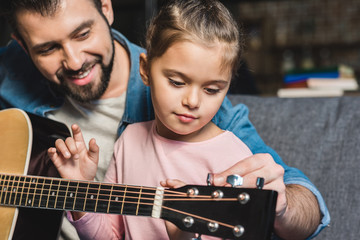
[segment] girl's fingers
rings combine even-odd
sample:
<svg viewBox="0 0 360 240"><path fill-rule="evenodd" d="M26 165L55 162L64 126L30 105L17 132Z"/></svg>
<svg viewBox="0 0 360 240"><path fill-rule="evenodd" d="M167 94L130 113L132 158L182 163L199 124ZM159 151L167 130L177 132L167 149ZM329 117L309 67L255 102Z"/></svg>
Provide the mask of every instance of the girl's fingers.
<svg viewBox="0 0 360 240"><path fill-rule="evenodd" d="M74 124L70 127L72 128L73 138L76 141L74 142L79 142L85 145L85 141L82 134L81 130L79 126L75 124Z"/></svg>

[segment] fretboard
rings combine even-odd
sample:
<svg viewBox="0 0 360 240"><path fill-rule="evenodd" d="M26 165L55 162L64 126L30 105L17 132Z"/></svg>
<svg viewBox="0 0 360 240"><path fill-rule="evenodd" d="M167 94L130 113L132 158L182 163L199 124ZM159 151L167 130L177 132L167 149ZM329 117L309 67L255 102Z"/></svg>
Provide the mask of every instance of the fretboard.
<svg viewBox="0 0 360 240"><path fill-rule="evenodd" d="M161 208L162 191L158 188L154 188L137 186L81 181L65 180L65 179L30 176L0 174L0 205L5 206L38 208L89 212L106 213L126 215L134 215L160 217L159 212Z"/></svg>

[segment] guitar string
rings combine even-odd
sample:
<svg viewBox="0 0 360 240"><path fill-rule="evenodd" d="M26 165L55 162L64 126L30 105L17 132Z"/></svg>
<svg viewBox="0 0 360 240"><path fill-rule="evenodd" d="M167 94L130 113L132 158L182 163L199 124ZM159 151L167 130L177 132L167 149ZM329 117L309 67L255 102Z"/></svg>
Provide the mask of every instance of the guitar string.
<svg viewBox="0 0 360 240"><path fill-rule="evenodd" d="M175 209L165 206L162 207L166 209L167 209L167 210L179 213L190 216L200 219L205 221L212 222L212 221L218 223L218 224L223 226L226 227L230 228L234 228L235 226L228 224L216 221L203 217L193 214L189 213L179 210Z"/></svg>
<svg viewBox="0 0 360 240"><path fill-rule="evenodd" d="M19 183L17 187L23 190L22 188L34 190L33 194L30 192L24 193L28 195L30 194L36 196L41 194L36 191L41 189L36 187L31 187L31 185L35 185L40 184L41 186L46 185L51 185L45 182L50 178L39 177L12 175L0 175L3 183L11 181L13 183L12 187L16 187L13 182L20 183L24 183L20 180L33 180L37 178L45 181L41 183L27 182L29 186L27 188L25 185L19 186ZM181 198L164 198L163 201L228 201L237 201L237 198L232 198L214 199L207 196L197 195L187 199ZM181 213L187 215L206 221L210 221L215 222L225 227L234 228L234 226L229 225L229 224L206 218L202 217L198 215L189 213L164 206L161 207L170 211ZM119 202L117 203L124 202L128 204L154 206L154 203L137 202L125 201L119 201L100 199L96 200L111 202L108 204ZM164 191L172 194L163 194L163 196L173 196L188 197L186 193L181 193L171 190L164 190ZM139 189L141 188L154 191L156 188L149 187L129 186L134 189ZM82 181L71 181L74 183L82 183L90 185L99 185L100 183L94 183ZM108 186L123 187L129 187L128 185L121 185L107 184ZM143 195L156 196L157 194L143 192ZM137 199L139 197L125 196L125 199ZM15 192L5 190L5 194L7 197L7 193L14 194L18 194ZM64 180L58 179L60 185L61 181L68 184L70 180ZM19 180L11 180L11 176L19 177ZM125 195L117 195L112 194L115 198L120 196L121 198ZM153 198L141 198L144 200L153 200ZM65 192L65 190L57 190L58 194L57 195L58 197L59 192ZM9 176L9 179L2 179L3 176ZM111 192L126 192L124 191L114 190ZM138 194L136 192L127 191L128 195L129 193ZM77 199L89 199L85 198L77 197ZM67 191L69 186L62 185L62 187L67 187ZM111 189L105 189L105 191L111 191ZM6 187L4 183L0 186ZM104 194L99 194L103 196L109 196ZM40 198L36 198L36 200L41 200ZM85 187L81 187L79 188L86 189ZM69 196L61 196L65 198ZM91 188L94 189L98 190L98 188ZM49 193L50 195L51 190L50 188ZM21 198L19 203L21 204ZM74 208L69 210L75 210ZM16 198L14 201L16 202Z"/></svg>
<svg viewBox="0 0 360 240"><path fill-rule="evenodd" d="M61 190L63 189L55 190L50 187L49 191L66 192L70 188L76 191L76 189L85 190L83 189L98 191L99 189L100 182L73 181L68 180L56 179L60 184L61 180L63 183L60 187L68 189L66 190ZM36 190L43 190L42 186L53 186L59 188L59 184L55 183L52 184L44 182L32 182L30 181L26 182L17 180L1 179L8 182L24 183L20 188L23 187L29 190L34 190L33 193L42 195L40 193L36 193ZM189 201L200 200L215 200L211 197L206 195L192 195L193 198L189 198L188 194L184 192L179 192L174 190L168 189L164 189L164 194L162 195L166 197L170 196L187 197L184 199ZM150 190L155 192L151 193L145 192L141 195L155 196L156 187L147 187L126 185L107 183L101 183L102 186L114 187L119 188L135 189ZM100 191L110 191L118 193L137 194L139 192L134 191L111 189L103 189ZM67 186L69 181L73 183L79 183L88 184L88 187L81 186L77 187L73 186ZM22 177L26 180L25 178L30 178L28 179L33 180L37 178L45 180L51 180L51 178L37 177L26 177L15 175L10 175L13 176ZM220 199L216 199L216 201L223 200L232 201L237 198L224 198ZM93 194L103 196L108 196L108 194ZM163 199L166 200L185 200L181 199ZM40 185L40 187L32 187L31 185ZM124 195L112 195L116 197L120 197ZM90 185L97 186L95 187L90 187ZM29 184L26 188L25 184ZM126 196L127 198L131 198L130 196ZM149 199L143 198L146 200L153 200ZM4 183L1 185L5 187ZM139 197L132 197L137 199ZM19 189L19 184L17 186Z"/></svg>

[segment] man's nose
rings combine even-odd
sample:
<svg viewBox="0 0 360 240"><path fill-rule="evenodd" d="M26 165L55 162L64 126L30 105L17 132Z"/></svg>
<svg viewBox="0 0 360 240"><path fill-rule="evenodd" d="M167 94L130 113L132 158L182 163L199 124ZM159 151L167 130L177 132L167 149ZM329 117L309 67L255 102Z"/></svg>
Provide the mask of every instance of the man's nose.
<svg viewBox="0 0 360 240"><path fill-rule="evenodd" d="M77 71L81 69L83 64L83 61L81 57L81 52L75 47L71 45L67 45L63 47L63 58L62 63L65 69L75 71Z"/></svg>

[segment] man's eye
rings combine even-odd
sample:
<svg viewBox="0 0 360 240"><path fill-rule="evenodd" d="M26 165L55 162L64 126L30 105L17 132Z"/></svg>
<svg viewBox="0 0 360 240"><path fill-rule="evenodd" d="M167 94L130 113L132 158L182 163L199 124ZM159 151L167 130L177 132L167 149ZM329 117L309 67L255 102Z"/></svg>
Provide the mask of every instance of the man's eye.
<svg viewBox="0 0 360 240"><path fill-rule="evenodd" d="M81 33L77 35L77 39L81 39L80 40L88 38L88 37L90 33L90 31L86 31L86 32Z"/></svg>
<svg viewBox="0 0 360 240"><path fill-rule="evenodd" d="M185 83L177 81L170 79L169 80L170 84L175 85L173 86L179 87L185 85Z"/></svg>
<svg viewBox="0 0 360 240"><path fill-rule="evenodd" d="M212 95L217 93L220 92L220 89L209 88L205 88L205 90L208 94Z"/></svg>
<svg viewBox="0 0 360 240"><path fill-rule="evenodd" d="M52 53L56 48L55 44L54 46L51 46L44 49L39 50L38 53L42 55L48 55Z"/></svg>

